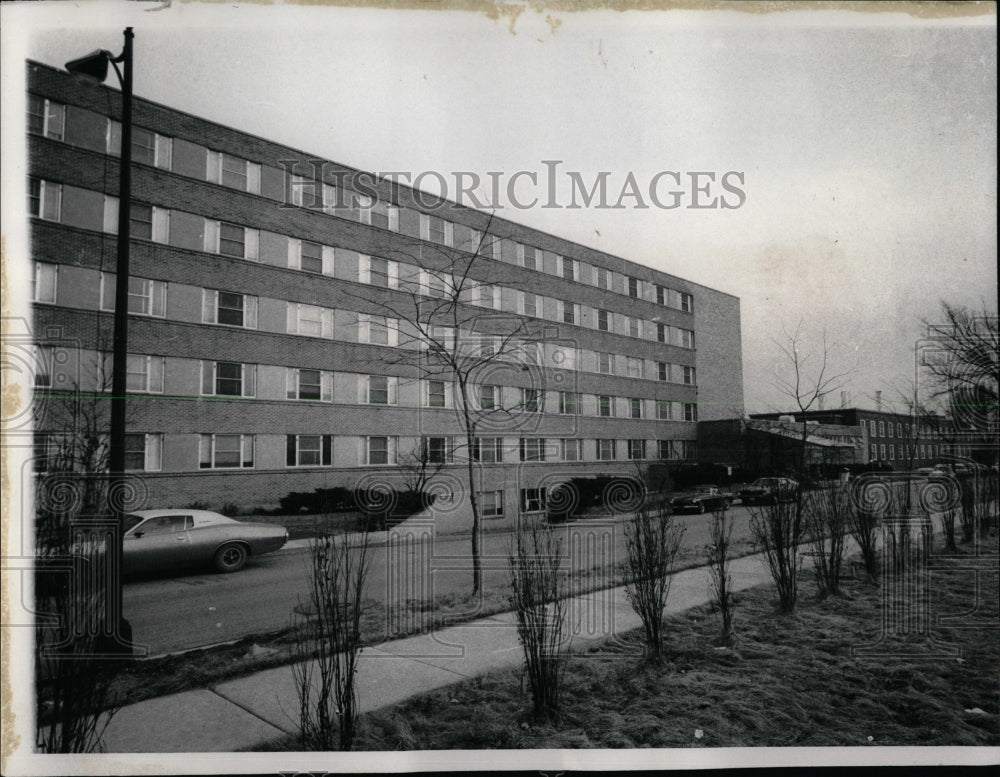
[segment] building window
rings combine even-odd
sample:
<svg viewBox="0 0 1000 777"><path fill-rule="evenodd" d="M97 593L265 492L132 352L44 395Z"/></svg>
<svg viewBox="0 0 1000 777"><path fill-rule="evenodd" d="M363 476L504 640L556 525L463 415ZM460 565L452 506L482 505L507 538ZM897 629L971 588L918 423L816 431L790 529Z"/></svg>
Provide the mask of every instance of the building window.
<svg viewBox="0 0 1000 777"><path fill-rule="evenodd" d="M664 306L668 305L668 298L669 300L668 290L664 287L656 283L655 287L657 304Z"/></svg>
<svg viewBox="0 0 1000 777"><path fill-rule="evenodd" d="M564 438L560 440L560 455L562 460L568 462L582 461L582 440L575 438Z"/></svg>
<svg viewBox="0 0 1000 777"><path fill-rule="evenodd" d="M643 359L636 357L627 357L627 376L633 378L643 378Z"/></svg>
<svg viewBox="0 0 1000 777"><path fill-rule="evenodd" d="M632 317L627 317L628 331L629 336L635 338L641 338L641 322L638 318Z"/></svg>
<svg viewBox="0 0 1000 777"><path fill-rule="evenodd" d="M616 440L612 439L597 439L597 459L604 461L614 460L616 452Z"/></svg>
<svg viewBox="0 0 1000 777"><path fill-rule="evenodd" d="M32 302L43 303L55 303L57 299L57 289L58 265L37 262L33 262L32 267L30 294Z"/></svg>
<svg viewBox="0 0 1000 777"><path fill-rule="evenodd" d="M259 231L234 224L206 219L204 233L204 251L242 259L256 261L259 257Z"/></svg>
<svg viewBox="0 0 1000 777"><path fill-rule="evenodd" d="M612 375L614 371L614 355L610 353L600 352L598 355L598 373Z"/></svg>
<svg viewBox="0 0 1000 777"><path fill-rule="evenodd" d="M682 380L685 385L695 385L695 368L688 366L682 366Z"/></svg>
<svg viewBox="0 0 1000 777"><path fill-rule="evenodd" d="M444 381L431 380L427 382L427 396L426 398L427 406L433 408L445 408L447 405L447 400L446 385Z"/></svg>
<svg viewBox="0 0 1000 777"><path fill-rule="evenodd" d="M561 274L564 279L575 281L577 273L577 267L576 262L573 258L561 257Z"/></svg>
<svg viewBox="0 0 1000 777"><path fill-rule="evenodd" d="M394 377L371 375L367 377L367 403L377 405L397 405L397 391L398 379Z"/></svg>
<svg viewBox="0 0 1000 777"><path fill-rule="evenodd" d="M34 178L29 178L29 192L28 203L29 215L43 219L58 222L61 217L61 201L62 185Z"/></svg>
<svg viewBox="0 0 1000 777"><path fill-rule="evenodd" d="M330 466L332 462L332 435L286 435L286 467L307 467Z"/></svg>
<svg viewBox="0 0 1000 777"><path fill-rule="evenodd" d="M201 434L200 439L200 468L252 468L254 464L254 436L237 434Z"/></svg>
<svg viewBox="0 0 1000 777"><path fill-rule="evenodd" d="M693 457L694 451L691 441L683 440L658 440L658 458L662 460L685 460Z"/></svg>
<svg viewBox="0 0 1000 777"><path fill-rule="evenodd" d="M658 380L664 382L669 380L669 373L668 364L663 362L657 362L657 370Z"/></svg>
<svg viewBox="0 0 1000 777"><path fill-rule="evenodd" d="M697 422L697 405L694 403L682 403L683 409L684 421Z"/></svg>
<svg viewBox="0 0 1000 777"><path fill-rule="evenodd" d="M540 413L544 411L544 400L541 389L531 388L521 388L521 408L523 412L532 413Z"/></svg>
<svg viewBox="0 0 1000 777"><path fill-rule="evenodd" d="M579 415L580 396L578 393L561 391L559 394L559 410L560 414L569 415Z"/></svg>
<svg viewBox="0 0 1000 777"><path fill-rule="evenodd" d="M172 139L142 128L132 126L132 161L157 167L170 170L172 155ZM106 137L108 154L120 157L121 149L121 122L110 120Z"/></svg>
<svg viewBox="0 0 1000 777"><path fill-rule="evenodd" d="M421 214L421 235L422 239L448 246L453 246L453 224L441 218L427 214Z"/></svg>
<svg viewBox="0 0 1000 777"><path fill-rule="evenodd" d="M28 129L29 133L60 141L64 139L65 123L65 105L34 95L28 94Z"/></svg>
<svg viewBox="0 0 1000 777"><path fill-rule="evenodd" d="M398 323L397 319L377 315L359 314L358 318L359 324L359 342L376 345L393 346L398 345Z"/></svg>
<svg viewBox="0 0 1000 777"><path fill-rule="evenodd" d="M597 328L601 331L609 331L609 312L605 310L597 310Z"/></svg>
<svg viewBox="0 0 1000 777"><path fill-rule="evenodd" d="M879 453L880 453L879 457L880 459L885 460L886 456L886 448L885 444L880 444L879 449Z"/></svg>
<svg viewBox="0 0 1000 777"><path fill-rule="evenodd" d="M614 397L607 395L598 395L598 415L601 417L613 417L614 413Z"/></svg>
<svg viewBox="0 0 1000 777"><path fill-rule="evenodd" d="M421 457L425 462L433 464L439 464L452 463L454 450L454 445L450 437L423 437L421 440Z"/></svg>
<svg viewBox="0 0 1000 777"><path fill-rule="evenodd" d="M386 201L370 198L367 207L361 207L361 221L374 227L398 232L398 208Z"/></svg>
<svg viewBox="0 0 1000 777"><path fill-rule="evenodd" d="M125 471L160 471L162 455L162 434L140 434L133 433L125 435Z"/></svg>
<svg viewBox="0 0 1000 777"><path fill-rule="evenodd" d="M644 460L646 457L646 441L643 439L630 439L628 442L628 456L630 460Z"/></svg>
<svg viewBox="0 0 1000 777"><path fill-rule="evenodd" d="M287 331L291 334L329 338L333 337L333 311L321 307L289 302L287 310Z"/></svg>
<svg viewBox="0 0 1000 777"><path fill-rule="evenodd" d="M495 491L478 492L477 495L480 507L480 514L485 518L502 518L504 513L503 509L504 505L503 490L493 490Z"/></svg>
<svg viewBox="0 0 1000 777"><path fill-rule="evenodd" d="M870 457L872 461L877 460L878 456L878 448L877 444L870 444Z"/></svg>
<svg viewBox="0 0 1000 777"><path fill-rule="evenodd" d="M370 465L387 465L396 463L396 439L391 437L381 436L366 437L366 463Z"/></svg>
<svg viewBox="0 0 1000 777"><path fill-rule="evenodd" d="M663 343L667 343L667 335L666 326L661 323L656 323L656 336L657 342Z"/></svg>
<svg viewBox="0 0 1000 777"><path fill-rule="evenodd" d="M238 363L202 361L202 394L208 396L234 396L251 397L255 396L255 380L256 366Z"/></svg>
<svg viewBox="0 0 1000 777"><path fill-rule="evenodd" d="M562 308L561 318L563 323L571 324L575 324L577 319L576 312L576 306L573 302L561 301L560 304Z"/></svg>
<svg viewBox="0 0 1000 777"><path fill-rule="evenodd" d="M131 276L128 285L128 312L132 314L165 318L166 289L167 283ZM100 306L103 311L114 311L116 275L108 273L101 273L101 297Z"/></svg>
<svg viewBox="0 0 1000 777"><path fill-rule="evenodd" d="M545 461L546 440L543 438L520 438L519 442L520 460L525 462L530 461Z"/></svg>
<svg viewBox="0 0 1000 777"><path fill-rule="evenodd" d="M131 393L163 393L164 357L147 355L128 354L126 364L126 380L127 390Z"/></svg>
<svg viewBox="0 0 1000 777"><path fill-rule="evenodd" d="M257 297L238 293L218 290L203 289L203 323L208 323L252 329L257 329Z"/></svg>
<svg viewBox="0 0 1000 777"><path fill-rule="evenodd" d="M640 398L629 398L629 408L630 418L635 419L641 419L643 416L643 400Z"/></svg>
<svg viewBox="0 0 1000 777"><path fill-rule="evenodd" d="M546 488L529 488L520 490L520 503L522 512L530 513L544 511L546 502Z"/></svg>
<svg viewBox="0 0 1000 777"><path fill-rule="evenodd" d="M521 263L524 268L534 270L538 270L537 251L533 246L521 245L523 246L519 246L519 252L521 255Z"/></svg>
<svg viewBox="0 0 1000 777"><path fill-rule="evenodd" d="M893 444L889 444L888 447L889 459L891 460L895 460L895 447Z"/></svg>
<svg viewBox="0 0 1000 777"><path fill-rule="evenodd" d="M323 249L322 245L308 241L303 240L299 242L299 256L298 269L306 272L319 273L323 273Z"/></svg>
<svg viewBox="0 0 1000 777"><path fill-rule="evenodd" d="M496 289L493 285L486 283L477 283L473 288L473 294L476 305L490 309L496 309L497 303L496 296Z"/></svg>
<svg viewBox="0 0 1000 777"><path fill-rule="evenodd" d="M695 349L695 340L693 331L684 329L679 330L680 336L680 343L681 347L689 349Z"/></svg>
<svg viewBox="0 0 1000 777"><path fill-rule="evenodd" d="M169 210L139 203L132 203L130 207L130 237L152 241L164 244L169 243ZM113 232L117 231L117 198L107 197L106 201L105 220L105 231Z"/></svg>
<svg viewBox="0 0 1000 777"><path fill-rule="evenodd" d="M887 427L888 425L887 433L888 431L888 437L890 438L894 437L894 429L893 424L892 422L888 422Z"/></svg>
<svg viewBox="0 0 1000 777"><path fill-rule="evenodd" d="M885 425L884 421L878 421L878 437L885 437Z"/></svg>
<svg viewBox="0 0 1000 777"><path fill-rule="evenodd" d="M538 313L538 300L537 295L529 292L521 292L521 311L522 315L537 317Z"/></svg>
<svg viewBox="0 0 1000 777"><path fill-rule="evenodd" d="M256 194L260 194L260 165L225 153L209 151L207 157L207 180L235 189ZM293 184L293 204L301 204L295 202L295 188ZM315 183L311 184L315 191Z"/></svg>
<svg viewBox="0 0 1000 777"><path fill-rule="evenodd" d="M610 281L611 277L610 273L607 269L595 266L594 271L595 284L599 289L610 290L611 286Z"/></svg>
<svg viewBox="0 0 1000 777"><path fill-rule="evenodd" d="M897 429L897 437L902 438L903 438L903 428L901 423L897 423L896 427Z"/></svg>
<svg viewBox="0 0 1000 777"><path fill-rule="evenodd" d="M473 460L484 463L502 463L503 459L503 438L497 437L489 438L476 438L473 442Z"/></svg>
<svg viewBox="0 0 1000 777"><path fill-rule="evenodd" d="M34 379L33 383L36 388L52 388L52 376L55 358L55 354L54 350L51 346L35 345L32 348L34 372Z"/></svg>
<svg viewBox="0 0 1000 777"><path fill-rule="evenodd" d="M656 399L656 408L657 420L673 420L672 411L672 403L668 400Z"/></svg>
<svg viewBox="0 0 1000 777"><path fill-rule="evenodd" d="M288 368L286 376L286 394L288 399L332 401L333 377L333 372L310 369L304 369Z"/></svg>
<svg viewBox="0 0 1000 777"><path fill-rule="evenodd" d="M640 298L640 282L638 278L632 277L628 277L628 296L635 298Z"/></svg>
<svg viewBox="0 0 1000 777"><path fill-rule="evenodd" d="M870 436L874 437L875 435L876 437L876 423L873 419L869 421L870 429Z"/></svg>
<svg viewBox="0 0 1000 777"><path fill-rule="evenodd" d="M693 295L686 293L680 293L680 308L683 312L692 313L693 311Z"/></svg>
<svg viewBox="0 0 1000 777"><path fill-rule="evenodd" d="M502 387L494 385L481 385L478 390L481 410L494 410L502 407Z"/></svg>

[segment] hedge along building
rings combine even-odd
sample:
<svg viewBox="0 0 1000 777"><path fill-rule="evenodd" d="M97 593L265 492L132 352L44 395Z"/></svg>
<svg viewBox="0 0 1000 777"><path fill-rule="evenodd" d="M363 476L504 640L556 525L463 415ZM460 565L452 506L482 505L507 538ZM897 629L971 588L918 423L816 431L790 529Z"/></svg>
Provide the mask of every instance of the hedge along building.
<svg viewBox="0 0 1000 777"><path fill-rule="evenodd" d="M400 485L415 458L430 463L438 491L460 504L467 489L466 457L473 456L484 517L502 519L542 508L547 491L567 478L634 473L637 464L694 459L697 420L728 415L743 405L739 298L448 201L430 205L412 189L367 176L372 192L352 191L360 172L139 98L134 106L128 383L128 466L142 482L146 505L273 506L289 492L384 482ZM28 62L29 195L34 323L39 352L38 392L103 392L98 366L107 362L112 326L120 134L119 96L105 87L84 87L62 71ZM454 266L468 271L453 336L477 349L509 345L497 364L478 373L483 383L473 387L480 438L471 451L466 444L455 381L427 370L428 349L407 313L434 307ZM43 414L36 429L36 467L42 468L66 429L48 428Z"/></svg>

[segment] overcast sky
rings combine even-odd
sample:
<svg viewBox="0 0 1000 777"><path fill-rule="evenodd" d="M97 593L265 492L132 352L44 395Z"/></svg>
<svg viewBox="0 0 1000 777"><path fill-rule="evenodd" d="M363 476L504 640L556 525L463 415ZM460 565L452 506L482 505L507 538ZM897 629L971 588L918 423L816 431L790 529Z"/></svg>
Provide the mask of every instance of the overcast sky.
<svg viewBox="0 0 1000 777"><path fill-rule="evenodd" d="M365 170L442 173L454 198L454 172L502 173L501 195L514 172L536 172L544 202L545 160L561 160L555 202L570 204L566 172L578 172L587 185L606 170L610 205L632 173L647 207L627 197L622 208L515 208L504 197L499 215L741 297L745 396L749 410L788 408L772 377L787 369L771 339L803 321L804 333L814 342L827 329L835 370L854 370L847 385L853 405L871 406L874 390L891 393L913 376L913 345L923 317L934 318L940 299L975 307L996 307L996 29L990 7L978 16L936 21L891 13L591 12L541 14L527 9L516 18L491 18L486 13L180 5L153 12L130 7L99 15L90 4L58 4L58 17L38 6L3 4L4 98L16 90L25 56L56 66L99 47L120 51L124 25L135 27L135 94ZM660 171L742 173L745 202L739 208L690 209L690 185L679 209L658 208L647 196L649 184ZM731 205L739 199L715 185L706 199L723 194ZM531 186L515 191L523 202L533 197ZM661 203L671 187L661 178Z"/></svg>

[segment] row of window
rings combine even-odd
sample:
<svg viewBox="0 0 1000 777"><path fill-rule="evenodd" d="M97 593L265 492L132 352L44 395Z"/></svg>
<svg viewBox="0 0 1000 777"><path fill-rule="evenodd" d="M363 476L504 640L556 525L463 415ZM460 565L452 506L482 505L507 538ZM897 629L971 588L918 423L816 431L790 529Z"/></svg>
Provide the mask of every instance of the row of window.
<svg viewBox="0 0 1000 777"><path fill-rule="evenodd" d="M460 345L456 344L454 330L449 327L434 326L424 333L412 331L401 342L399 321L391 317L346 311L301 303L285 302L285 333L392 347L401 345L426 349L441 346L450 352L470 358L493 358L526 364L545 366L546 347L551 353L551 366L571 370L595 372L599 374L692 385L697 384L695 367L605 352L600 352L526 340L506 340L499 336L472 334L464 335ZM258 296L216 289L201 289L201 323L258 329ZM128 310L135 315L166 318L168 283L130 275L128 294ZM58 298L58 265L37 262L32 265L30 296L34 302L54 304ZM113 312L115 299L115 274L100 273L98 308L103 311Z"/></svg>
<svg viewBox="0 0 1000 777"><path fill-rule="evenodd" d="M664 323L582 306L576 303L469 279L458 281L451 275L409 265L385 258L359 254L356 279L364 284L422 294L431 297L451 297L460 290L460 298L468 303L495 310L503 309L521 314L691 349L695 348L694 331ZM205 252L260 262L260 231L238 225L205 218L202 233ZM287 267L301 271L334 276L337 252L335 247L284 236L275 236L287 242ZM170 210L142 203L132 203L130 210L130 237L166 244L170 243ZM29 181L29 213L48 220L59 221L62 197L60 185L31 177ZM103 230L109 233L117 232L118 198L105 195Z"/></svg>
<svg viewBox="0 0 1000 777"><path fill-rule="evenodd" d="M392 231L400 230L399 206L292 173L289 177L289 201L295 206L320 209L339 216L346 216L369 225ZM619 283L614 281L616 273L605 268L583 264L572 258L555 255L555 266L550 265L547 270L562 278L625 294L689 313L693 313L693 295L624 274ZM222 152L206 150L204 180L255 194L261 194L262 165ZM28 132L61 141L66 137L66 106L36 95L28 94ZM141 127L133 127L132 161L169 170L173 169L172 139ZM420 213L419 238L445 246L455 247L455 224L438 216ZM500 261L504 260L500 239L466 227L469 237L463 247ZM506 258L527 269L546 271L541 249L511 240L515 248L514 256ZM120 156L121 124L105 118L106 124L104 152ZM43 209L34 209L32 213L41 213Z"/></svg>
<svg viewBox="0 0 1000 777"><path fill-rule="evenodd" d="M585 395L581 393L486 384L473 387L473 411L521 412L534 413L556 412L561 415L581 415L587 405L596 417L667 420L693 422L697 420L697 403L605 395ZM202 360L200 364L201 396L237 397L252 398L257 396L257 364ZM335 401L333 371L285 367L285 395L286 399L329 402ZM127 390L132 393L164 393L165 357L130 353L127 358ZM399 403L399 377L337 373L348 380L353 376L357 381L357 392L350 391L350 402L358 401L363 404L395 406ZM422 407L447 409L455 406L454 384L443 380L420 380L420 402ZM36 349L36 388L51 388L53 384L51 349L39 345Z"/></svg>
<svg viewBox="0 0 1000 777"><path fill-rule="evenodd" d="M693 453L693 440L600 439L586 441L576 438L518 438L516 460L523 462L580 462L584 461L645 460L654 452L649 443L655 443L655 457L662 460L688 459ZM429 464L450 464L468 458L455 438L448 436L423 436L412 451L400 453L398 436L368 436L357 438L338 438L338 444L358 449L358 466L392 466L414 462ZM246 469L255 467L255 434L199 434L198 439L198 465L200 469ZM285 435L285 466L291 468L329 467L333 465L334 435L327 434ZM164 439L163 433L131 433L126 435L126 469L130 471L161 471ZM40 433L35 436L35 471L64 469L78 459L74 438L50 433ZM505 463L505 452L511 453L503 438L476 438L471 454L472 460L483 463Z"/></svg>
<svg viewBox="0 0 1000 777"><path fill-rule="evenodd" d="M952 445L944 443L897 444L874 443L870 445L870 461L906 461L919 458L921 460L931 459L932 460L951 453Z"/></svg>
<svg viewBox="0 0 1000 777"><path fill-rule="evenodd" d="M869 433L870 437L894 437L894 426L895 428L895 436L901 439L904 439L904 424L900 422L893 423L893 422L878 421L876 426L876 420L869 420ZM905 431L906 436L910 436L910 424L905 424Z"/></svg>

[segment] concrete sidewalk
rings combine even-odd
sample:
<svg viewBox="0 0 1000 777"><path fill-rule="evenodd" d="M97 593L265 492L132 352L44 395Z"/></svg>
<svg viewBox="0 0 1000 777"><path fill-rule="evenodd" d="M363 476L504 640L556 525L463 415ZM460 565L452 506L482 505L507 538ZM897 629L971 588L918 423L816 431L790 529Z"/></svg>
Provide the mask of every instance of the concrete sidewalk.
<svg viewBox="0 0 1000 777"><path fill-rule="evenodd" d="M108 727L103 739L107 752L226 752L250 748L297 732L298 698L291 667L283 666L205 688L153 699L121 708ZM496 670L521 666L522 656L513 613L503 613L429 633L365 648L358 664L357 690L362 713L398 704L411 697ZM641 626L641 622L627 602L623 587L588 593L566 600L570 653ZM665 613L674 615L709 601L710 575L707 567L698 567L674 574ZM771 581L760 554L732 560L730 572L735 590L742 590Z"/></svg>

